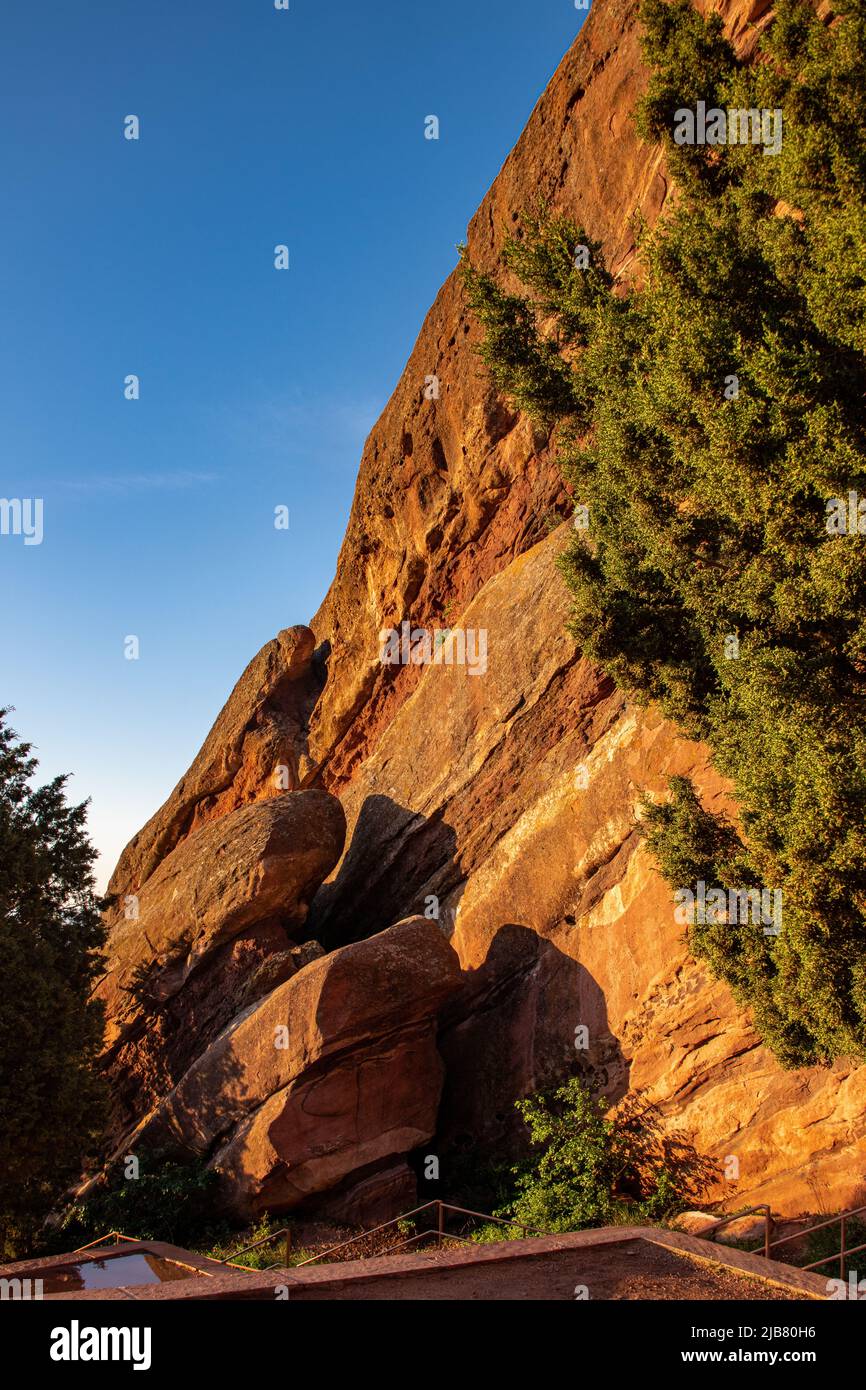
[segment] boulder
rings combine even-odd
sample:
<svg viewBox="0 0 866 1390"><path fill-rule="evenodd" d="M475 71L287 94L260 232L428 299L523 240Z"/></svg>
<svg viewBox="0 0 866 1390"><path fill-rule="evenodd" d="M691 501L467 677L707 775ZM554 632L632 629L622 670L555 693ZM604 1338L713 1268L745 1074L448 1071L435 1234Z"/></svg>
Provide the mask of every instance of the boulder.
<svg viewBox="0 0 866 1390"><path fill-rule="evenodd" d="M191 1066L180 1082L139 1127L128 1144L207 1155L223 1175L227 1201L240 1214L289 1209L313 1195L344 1185L352 1175L379 1165L389 1168L434 1134L443 1070L436 1046L437 1012L461 982L457 956L433 921L418 917L397 924L379 935L314 960L237 1017ZM368 1196L380 1182L368 1184ZM405 1181L396 1184L405 1196Z"/></svg>
<svg viewBox="0 0 866 1390"><path fill-rule="evenodd" d="M315 643L311 629L300 625L285 629L263 647L244 670L193 763L164 804L124 849L108 887L109 904L124 894L136 892L177 844L204 824L249 803L298 789L298 763L306 733L306 721L319 687L311 665Z"/></svg>
<svg viewBox="0 0 866 1390"><path fill-rule="evenodd" d="M114 1046L128 1027L146 1010L164 1006L221 946L235 938L267 923L280 928L272 947L291 946L290 937L302 929L312 895L341 853L346 822L340 802L324 791L310 790L247 806L205 826L179 844L159 866L133 901L130 919L126 917L126 905L109 917L108 970L95 991L107 1009L107 1046Z"/></svg>
<svg viewBox="0 0 866 1390"><path fill-rule="evenodd" d="M312 961L324 955L323 949L318 942L310 941L290 949L277 951L267 956L251 970L240 987L235 998L236 1007L235 1012L239 1012L249 1004L261 999Z"/></svg>
<svg viewBox="0 0 866 1390"><path fill-rule="evenodd" d="M404 1159L391 1164L386 1160L385 1164L361 1176L353 1174L348 1182L317 1198L315 1205L317 1217L354 1228L370 1229L414 1208L418 1203L416 1174ZM363 1247L357 1247L355 1254L360 1257Z"/></svg>
<svg viewBox="0 0 866 1390"><path fill-rule="evenodd" d="M700 1237L706 1235L708 1239L713 1239L708 1233L712 1231L720 1217L709 1213L697 1211L688 1211L677 1216L672 1223L673 1229L688 1234Z"/></svg>
<svg viewBox="0 0 866 1390"><path fill-rule="evenodd" d="M765 1236L765 1218L760 1214L752 1214L737 1218L718 1230L715 1236L716 1243L734 1246L738 1245L763 1243ZM771 1222L771 1238L772 1236L772 1220Z"/></svg>

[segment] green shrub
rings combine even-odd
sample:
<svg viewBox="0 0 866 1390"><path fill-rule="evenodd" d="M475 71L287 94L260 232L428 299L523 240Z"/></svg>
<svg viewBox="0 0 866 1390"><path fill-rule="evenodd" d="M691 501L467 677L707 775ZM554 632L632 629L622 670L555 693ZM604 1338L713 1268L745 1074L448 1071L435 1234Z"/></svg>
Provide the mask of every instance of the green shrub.
<svg viewBox="0 0 866 1390"><path fill-rule="evenodd" d="M594 1096L578 1078L572 1078L552 1093L540 1094L516 1103L528 1127L534 1154L513 1168L515 1195L496 1215L509 1217L539 1231L556 1232L621 1223L638 1224L666 1219L700 1196L716 1173L711 1162L700 1156L680 1133L665 1134L658 1111L636 1092L608 1117L604 1100Z"/></svg>
<svg viewBox="0 0 866 1390"><path fill-rule="evenodd" d="M810 1235L807 1241L806 1253L796 1262L802 1266L808 1265L829 1256L837 1256L836 1260L828 1260L812 1273L829 1278L840 1278L838 1254L841 1246L841 1227L836 1223ZM846 1222L846 1249L866 1243L866 1223L861 1219L854 1219ZM866 1251L861 1251L845 1258L842 1277L846 1279L850 1273L856 1272L863 1279L866 1268ZM784 1246L780 1250L780 1258L785 1259Z"/></svg>
<svg viewBox="0 0 866 1390"><path fill-rule="evenodd" d="M252 1227L240 1232L234 1231L203 1248L199 1244L196 1248L211 1258L219 1260L228 1260L249 1269L261 1270L277 1264L282 1265L285 1259L285 1235L277 1236L273 1233L285 1229L286 1222L264 1215ZM242 1251L247 1246L263 1240L270 1235L275 1237L254 1250L234 1256L233 1251ZM305 1252L291 1250L290 1263L296 1262L305 1257Z"/></svg>
<svg viewBox="0 0 866 1390"><path fill-rule="evenodd" d="M217 1199L218 1175L201 1160L186 1163L155 1153L140 1157L139 1177L124 1176L124 1163L120 1162L109 1172L106 1183L66 1210L51 1238L51 1245L64 1250L87 1243L113 1231L135 1238L163 1241L188 1248L217 1231L228 1236L229 1228L219 1212Z"/></svg>
<svg viewBox="0 0 866 1390"><path fill-rule="evenodd" d="M503 1225L493 1222L484 1222L483 1224L467 1229L466 1234L473 1241L477 1243L495 1243L507 1240L523 1238L523 1232L515 1226Z"/></svg>

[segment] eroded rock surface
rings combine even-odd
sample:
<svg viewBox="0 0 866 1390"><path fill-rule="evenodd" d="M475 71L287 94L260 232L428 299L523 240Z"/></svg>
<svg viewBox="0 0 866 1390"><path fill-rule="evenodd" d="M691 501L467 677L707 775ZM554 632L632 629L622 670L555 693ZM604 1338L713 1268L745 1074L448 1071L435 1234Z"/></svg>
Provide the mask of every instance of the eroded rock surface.
<svg viewBox="0 0 866 1390"><path fill-rule="evenodd" d="M249 803L272 797L298 786L298 763L306 736L306 722L319 688L312 662L315 640L310 629L300 625L285 629L261 649L239 679L191 767L163 805L123 851L108 888L109 899L136 892L178 843L203 825Z"/></svg>
<svg viewBox="0 0 866 1390"><path fill-rule="evenodd" d="M689 955L670 897L635 833L639 794L663 795L670 774L692 775L710 807L729 804L704 750L682 739L654 712L630 707L601 673L579 660L564 631L567 605L544 528L567 505L545 441L492 391L473 350L478 336L453 275L436 298L397 389L368 441L334 584L311 626L338 658L310 721L310 755L326 761L325 783L343 798L350 827L345 857L314 905L315 930L331 943L356 930L375 930L436 894L468 975L464 1001L448 1005L441 1044L447 1067L439 1140L504 1142L514 1125L513 1098L564 1076L576 1064L596 1076L613 1099L640 1086L660 1102L668 1119L739 1179L721 1182L713 1195L737 1205L767 1199L782 1213L829 1210L863 1201L866 1182L866 1071L846 1062L785 1073L758 1039L726 989ZM651 222L663 212L670 190L659 151L639 144L629 114L645 83L634 3L595 0L589 19L537 105L519 142L468 228L472 262L493 269L514 216L541 195L583 224L617 277L639 276L631 218L636 210ZM408 619L417 627L487 627L489 672L481 679L446 667L382 667L377 660L378 632ZM731 0L718 6L741 53L750 54L772 13L765 1ZM440 377L440 399L427 401L422 386L430 372ZM586 1025L591 1045L576 1055L575 1029Z"/></svg>
<svg viewBox="0 0 866 1390"><path fill-rule="evenodd" d="M224 1174L228 1199L240 1214L292 1208L312 1195L335 1188L352 1173L384 1166L392 1182L394 1161L433 1137L444 1070L436 1046L436 1012L461 983L458 958L433 921L414 917L373 937L316 959L236 1018L202 1054L130 1142L209 1156Z"/></svg>
<svg viewBox="0 0 866 1390"><path fill-rule="evenodd" d="M139 893L109 914L108 969L95 992L106 1008L106 1062L115 1090L114 1136L149 1109L245 1001L259 996L298 968L292 952L303 930L311 897L342 851L346 820L339 800L320 790L310 790L250 804L199 828L161 861Z"/></svg>
<svg viewBox="0 0 866 1390"><path fill-rule="evenodd" d="M141 995L160 1004L178 993L196 969L223 944L249 928L274 921L290 936L304 924L311 896L341 853L346 823L340 802L325 792L312 790L241 808L199 829L163 860L137 896L133 915L126 919L127 906L116 916L111 933L111 968L96 992L106 1002L111 1044Z"/></svg>
<svg viewBox="0 0 866 1390"><path fill-rule="evenodd" d="M730 804L706 750L683 739L652 710L632 707L604 674L580 658L566 632L567 600L555 563L570 502L545 439L495 394L474 351L478 335L453 274L431 307L401 381L367 442L334 583L310 628L287 629L250 664L187 777L125 852L111 883L114 993L136 968L151 969L161 1009L114 1040L112 1057L122 1124L171 1139L219 1161L239 1211L317 1201L341 1219L388 1216L412 1204L411 1149L431 1142L442 1155L445 1196L450 1152L467 1144L502 1149L515 1139L514 1099L580 1069L597 1079L613 1102L635 1087L656 1098L669 1122L738 1176L714 1193L735 1206L768 1200L780 1214L834 1209L866 1200L866 1070L846 1064L783 1073L724 988L690 957L666 887L639 842L636 807L643 793L661 796L672 773L692 775L709 807ZM618 277L637 276L632 214L662 215L670 190L659 151L639 144L630 115L645 82L634 0L597 0L467 233L472 261L493 269L514 218L540 194L583 224ZM290 856L269 878L263 817L287 799L272 781L276 762L341 798L348 826L345 852L305 918L277 900L297 871ZM484 629L488 637L485 674L459 666L381 665L380 633L407 620L416 628ZM719 7L741 52L751 52L770 12L764 0L728 0ZM133 947L120 918L125 894L138 894L153 927L152 948ZM197 846L206 852L194 893L170 887ZM302 936L332 953L298 968L292 953ZM290 1029L288 1056L275 1057L269 1032L281 1021ZM441 1068L432 1031L438 1010L446 1080L436 1120ZM410 938L423 954L416 968L391 947ZM439 920L391 926L438 905ZM464 970L458 989L448 944L447 933ZM439 398L426 398L430 375L439 378ZM179 922L195 924L189 944Z"/></svg>

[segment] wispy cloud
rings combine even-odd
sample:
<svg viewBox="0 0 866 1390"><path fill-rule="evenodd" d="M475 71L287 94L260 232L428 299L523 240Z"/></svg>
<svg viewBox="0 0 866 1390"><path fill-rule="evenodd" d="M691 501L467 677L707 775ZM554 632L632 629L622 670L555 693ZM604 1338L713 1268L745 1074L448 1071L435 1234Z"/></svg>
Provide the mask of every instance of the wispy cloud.
<svg viewBox="0 0 866 1390"><path fill-rule="evenodd" d="M57 481L56 486L79 492L119 495L132 492L185 490L210 484L217 480L218 475L214 473L186 470L179 470L174 472L84 475L79 478L66 478Z"/></svg>
<svg viewBox="0 0 866 1390"><path fill-rule="evenodd" d="M310 397L296 390L273 394L263 389L258 397L229 405L220 415L220 428L223 433L240 440L259 454L285 456L287 452L309 450L311 440L324 450L335 449L349 452L356 462L366 437L381 412L384 402L337 395Z"/></svg>

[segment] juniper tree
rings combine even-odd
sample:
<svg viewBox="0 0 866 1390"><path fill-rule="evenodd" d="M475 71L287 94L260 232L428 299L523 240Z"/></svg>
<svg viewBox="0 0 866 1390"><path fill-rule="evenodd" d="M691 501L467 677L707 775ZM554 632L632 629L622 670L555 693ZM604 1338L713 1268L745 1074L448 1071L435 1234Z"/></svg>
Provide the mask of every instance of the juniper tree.
<svg viewBox="0 0 866 1390"><path fill-rule="evenodd" d="M803 0L782 0L754 61L742 63L724 37L719 15L702 18L686 0L645 0L641 10L650 83L635 117L642 137L662 143L676 193L656 229L636 228L643 275L639 284L615 286L596 245L567 217L536 208L505 243L500 274L481 274L463 255L467 294L485 330L481 353L497 384L524 410L553 428L562 469L590 520L588 533L575 535L561 563L573 600L571 630L586 655L598 661L637 702L656 701L688 735L709 742L717 768L735 784L739 824L717 824L682 781L666 804L647 807L645 831L664 871L675 888L703 878L729 887L772 886L783 891L784 925L778 938L765 935L761 924L724 922L689 932L692 949L729 983L779 1057L788 1066L866 1052L866 837L866 535L866 506L866 373L866 7L863 0L840 0L834 24L820 20ZM676 112L699 101L721 108L782 110L784 138L776 156L755 145L675 145Z"/></svg>
<svg viewBox="0 0 866 1390"><path fill-rule="evenodd" d="M25 1250L39 1224L68 1184L77 1177L103 1120L103 1091L93 1067L103 1036L102 1011L89 997L97 973L104 936L93 892L92 865L96 854L86 835L86 805L68 806L65 797L65 776L36 788L31 782L38 765L29 745L18 740L0 709L0 1058L0 1246L6 1259Z"/></svg>

